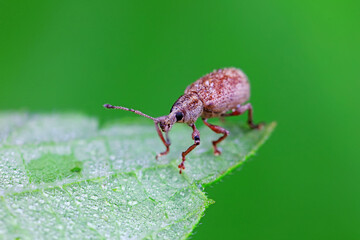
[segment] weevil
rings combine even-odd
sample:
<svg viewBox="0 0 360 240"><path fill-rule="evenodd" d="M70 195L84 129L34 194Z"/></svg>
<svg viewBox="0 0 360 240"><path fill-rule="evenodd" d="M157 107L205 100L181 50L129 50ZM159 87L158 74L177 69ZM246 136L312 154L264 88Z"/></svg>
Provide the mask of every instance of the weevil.
<svg viewBox="0 0 360 240"><path fill-rule="evenodd" d="M192 138L194 142L186 151L182 152L182 161L178 166L180 174L185 170L185 164L186 156L195 148L200 144L200 133L195 125L196 120L200 117L206 126L216 133L223 135L220 138L212 142L215 156L222 154L217 145L229 135L229 131L222 127L208 123L208 118L236 116L248 111L248 124L251 129L261 128L263 124L253 124L253 109L251 103L245 103L249 100L250 94L250 87L247 76L239 69L233 68L226 68L216 70L202 77L187 87L183 95L179 97L173 105L168 115L154 118L136 110L120 106L115 106L108 104L103 105L105 108L114 109L119 109L129 111L153 120L155 124L155 128L161 140L165 146L166 150L156 155L156 159L169 153L171 143L169 139L168 134L174 123L185 123L192 128Z"/></svg>

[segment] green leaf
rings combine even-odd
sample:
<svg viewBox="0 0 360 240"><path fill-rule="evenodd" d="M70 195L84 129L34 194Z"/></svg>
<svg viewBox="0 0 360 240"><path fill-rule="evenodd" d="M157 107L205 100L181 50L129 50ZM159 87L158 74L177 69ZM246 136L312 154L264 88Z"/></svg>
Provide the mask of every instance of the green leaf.
<svg viewBox="0 0 360 240"><path fill-rule="evenodd" d="M0 239L41 239L45 238L92 239L140 239L183 239L189 236L208 206L213 203L202 191L202 186L210 184L241 164L266 140L275 127L275 123L268 124L261 130L250 130L237 124L224 124L231 134L221 145L224 154L215 158L210 141L220 137L205 127L200 128L202 143L187 158L185 171L180 176L177 166L180 162L180 153L193 143L191 136L191 129L183 124L176 124L170 134L172 141L170 154L155 161L155 154L165 149L151 123L131 123L125 122L107 125L99 128L96 119L76 114L29 115L25 113L0 113Z"/></svg>

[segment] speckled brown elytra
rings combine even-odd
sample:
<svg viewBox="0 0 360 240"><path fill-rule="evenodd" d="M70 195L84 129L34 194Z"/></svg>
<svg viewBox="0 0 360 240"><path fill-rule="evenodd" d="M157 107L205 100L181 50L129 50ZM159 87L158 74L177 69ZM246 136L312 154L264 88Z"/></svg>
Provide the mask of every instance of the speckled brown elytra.
<svg viewBox="0 0 360 240"><path fill-rule="evenodd" d="M253 120L252 106L250 103L244 104L250 98L250 88L248 80L246 76L241 70L234 68L225 68L214 71L204 76L187 87L184 94L173 104L169 115L154 118L136 110L118 106L113 106L109 104L104 105L105 108L119 109L133 112L137 114L153 120L154 121L156 130L160 138L166 147L165 151L156 155L156 159L161 156L165 155L169 152L170 142L168 134L174 123L178 122L187 124L193 129L192 138L195 142L186 151L182 152L182 161L179 165L180 173L186 168L184 164L186 155L193 150L196 146L200 144L200 134L195 125L196 120L201 117L205 125L216 133L223 134L218 140L212 142L215 156L222 154L216 146L229 135L229 131L219 126L208 123L208 118L235 116L243 114L246 111L248 111L248 124L252 129L257 128L261 128L262 124L254 125ZM165 139L162 133L165 132Z"/></svg>

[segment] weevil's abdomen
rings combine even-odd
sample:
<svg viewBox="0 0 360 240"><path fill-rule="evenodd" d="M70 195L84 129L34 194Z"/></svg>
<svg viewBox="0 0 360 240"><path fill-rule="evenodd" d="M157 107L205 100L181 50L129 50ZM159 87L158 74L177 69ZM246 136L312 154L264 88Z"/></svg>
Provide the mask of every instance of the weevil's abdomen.
<svg viewBox="0 0 360 240"><path fill-rule="evenodd" d="M241 70L234 68L227 68L216 70L204 76L186 88L185 94L188 94L192 92L196 92L203 103L204 107L202 117L207 118L216 117L232 109L235 109L239 105L249 100L250 94L250 86L246 75Z"/></svg>

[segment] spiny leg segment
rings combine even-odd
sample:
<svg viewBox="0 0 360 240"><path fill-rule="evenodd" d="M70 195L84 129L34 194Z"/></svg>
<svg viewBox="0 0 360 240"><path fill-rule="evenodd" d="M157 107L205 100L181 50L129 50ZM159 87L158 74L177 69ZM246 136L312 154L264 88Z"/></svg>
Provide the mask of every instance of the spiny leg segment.
<svg viewBox="0 0 360 240"><path fill-rule="evenodd" d="M196 127L195 124L190 124L192 125L188 125L193 128L192 139L194 140L194 144L189 147L186 151L182 152L182 161L178 166L179 170L180 169L179 173L181 174L183 169L184 170L185 170L185 166L184 163L186 159L186 155L191 152L194 148L200 144L200 133Z"/></svg>

